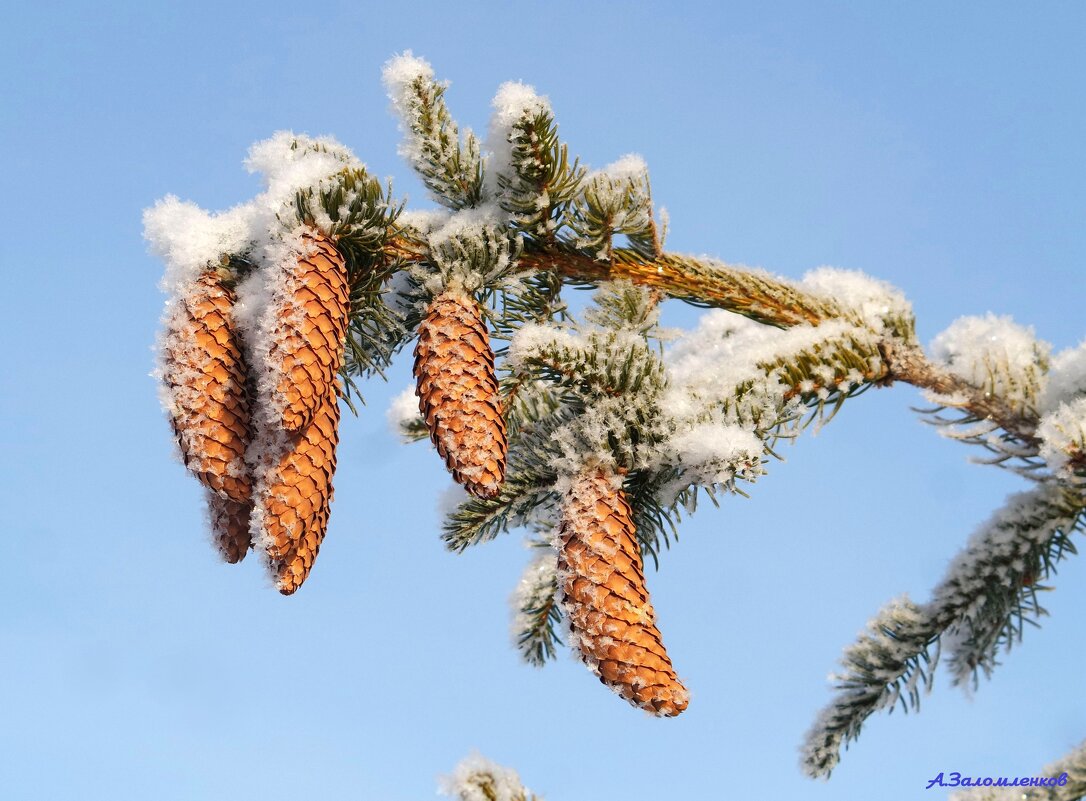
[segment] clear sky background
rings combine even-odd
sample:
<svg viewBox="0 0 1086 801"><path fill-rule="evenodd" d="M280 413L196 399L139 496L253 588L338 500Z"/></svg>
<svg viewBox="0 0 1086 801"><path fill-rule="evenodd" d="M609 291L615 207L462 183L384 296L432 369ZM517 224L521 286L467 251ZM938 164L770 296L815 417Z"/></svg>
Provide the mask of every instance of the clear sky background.
<svg viewBox="0 0 1086 801"><path fill-rule="evenodd" d="M522 664L509 644L507 600L529 556L513 536L455 557L440 545L437 501L449 482L428 445L400 446L385 427L385 406L410 380L403 357L386 385L373 381L361 418L344 418L331 526L314 573L296 597L280 598L253 557L237 568L219 564L203 530L201 490L178 463L149 371L163 298L155 287L162 269L142 242L140 211L168 192L218 210L251 197L259 183L240 166L249 144L283 128L336 136L419 207L426 197L396 153L398 134L379 80L382 63L409 47L453 82L448 101L462 123L484 131L494 90L503 80L522 79L550 97L570 148L595 167L636 151L649 162L656 199L671 212L670 248L756 265L793 278L822 263L863 270L900 286L913 302L925 343L961 314L1009 313L1061 349L1082 340L1086 254L1086 12L1081 4L818 3L347 3L18 3L0 12L2 345L0 450L6 557L0 595L0 799L416 800L433 796L436 778L473 749L512 767L551 801L682 798L908 799L945 797L924 785L941 771L993 777L1031 775L1086 737L1083 673L1086 561L1069 559L1045 600L1052 615L970 700L940 680L919 715L876 715L827 784L802 777L796 750L815 714L830 698L826 677L867 619L898 593L923 601L971 530L1023 481L967 462L968 450L936 436L909 409L923 401L909 386L873 391L853 401L816 437L804 436L750 493L698 511L649 580L667 646L694 699L679 719L653 720L619 700L568 655L541 671ZM693 326L698 310L668 304L666 323Z"/></svg>

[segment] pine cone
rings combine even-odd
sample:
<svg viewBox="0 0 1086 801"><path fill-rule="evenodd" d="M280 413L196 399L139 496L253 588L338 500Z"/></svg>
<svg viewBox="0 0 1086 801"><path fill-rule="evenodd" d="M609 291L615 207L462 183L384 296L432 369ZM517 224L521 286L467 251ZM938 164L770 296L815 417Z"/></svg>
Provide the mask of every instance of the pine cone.
<svg viewBox="0 0 1086 801"><path fill-rule="evenodd" d="M428 426L432 440L454 478L470 493L481 498L494 498L504 480L507 446L505 427L488 333L475 300L463 292L450 290L434 298L418 331L418 340L414 353L414 369L421 412Z"/></svg>
<svg viewBox="0 0 1086 801"><path fill-rule="evenodd" d="M253 508L252 501L238 503L209 490L207 494L210 527L214 541L223 559L232 564L242 561L251 545L250 516Z"/></svg>
<svg viewBox="0 0 1086 801"><path fill-rule="evenodd" d="M327 396L342 365L344 344L349 314L349 285L344 260L331 238L311 228L301 236L305 253L298 257L296 267L277 290L277 316L271 335L270 362L277 378L275 404L281 408L281 424L287 431L299 431L308 425Z"/></svg>
<svg viewBox="0 0 1086 801"><path fill-rule="evenodd" d="M642 559L630 508L614 476L601 468L591 468L576 477L566 496L558 538L559 555L558 568L561 602L584 661L606 685L628 701L656 715L675 716L687 708L689 694L678 678L662 643L644 578Z"/></svg>
<svg viewBox="0 0 1086 801"><path fill-rule="evenodd" d="M167 389L171 418L185 464L206 487L238 503L246 503L251 495L251 484L244 458L250 435L250 404L246 384L247 369L243 359L232 311L235 300L234 292L224 286L218 272L210 269L192 283L187 294L181 297L166 324L162 350L162 376Z"/></svg>
<svg viewBox="0 0 1086 801"><path fill-rule="evenodd" d="M275 460L258 486L258 518L263 530L262 544L272 565L278 590L286 596L295 592L305 580L314 563L326 531L332 498L340 413L336 391L337 384L333 383L326 388L323 402L316 408L312 421L300 432L279 432L284 439L276 453Z"/></svg>

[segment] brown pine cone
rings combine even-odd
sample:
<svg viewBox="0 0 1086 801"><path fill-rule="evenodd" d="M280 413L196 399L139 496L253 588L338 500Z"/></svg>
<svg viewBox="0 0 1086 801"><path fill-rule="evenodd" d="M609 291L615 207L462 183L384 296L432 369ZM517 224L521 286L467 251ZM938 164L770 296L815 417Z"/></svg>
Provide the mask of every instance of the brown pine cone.
<svg viewBox="0 0 1086 801"><path fill-rule="evenodd" d="M252 501L238 503L209 490L207 494L210 527L214 542L224 560L232 564L240 562L245 556L251 546L250 517L253 508Z"/></svg>
<svg viewBox="0 0 1086 801"><path fill-rule="evenodd" d="M421 412L429 428L431 439L456 481L470 493L481 498L494 498L498 493L505 474L507 446L505 426L488 333L475 300L463 292L449 289L433 300L418 330L418 341L414 351L414 371Z"/></svg>
<svg viewBox="0 0 1086 801"><path fill-rule="evenodd" d="M276 319L272 327L269 361L276 377L276 406L281 408L280 424L288 431L299 431L308 425L327 396L342 365L344 344L349 314L349 288L345 262L331 238L313 228L301 235L305 253L299 256L295 268L277 294Z"/></svg>
<svg viewBox="0 0 1086 801"><path fill-rule="evenodd" d="M246 386L247 367L243 359L232 311L235 300L234 291L224 286L219 271L208 270L192 283L167 320L162 349L162 376L166 387L171 418L185 464L206 487L238 503L246 503L251 495L251 483L244 459L246 447L250 439L250 401Z"/></svg>
<svg viewBox="0 0 1086 801"><path fill-rule="evenodd" d="M601 681L629 702L656 715L675 716L687 708L689 694L677 676L661 640L643 573L642 559L630 506L614 475L599 467L587 469L575 478L566 496L558 537L558 572L561 603L584 661L600 677Z"/></svg>
<svg viewBox="0 0 1086 801"><path fill-rule="evenodd" d="M294 593L305 580L314 563L326 531L332 498L340 413L335 385L328 386L322 403L316 408L312 421L300 432L278 432L283 440L273 456L274 461L258 486L258 517L263 530L262 543L273 569L277 588L284 596Z"/></svg>

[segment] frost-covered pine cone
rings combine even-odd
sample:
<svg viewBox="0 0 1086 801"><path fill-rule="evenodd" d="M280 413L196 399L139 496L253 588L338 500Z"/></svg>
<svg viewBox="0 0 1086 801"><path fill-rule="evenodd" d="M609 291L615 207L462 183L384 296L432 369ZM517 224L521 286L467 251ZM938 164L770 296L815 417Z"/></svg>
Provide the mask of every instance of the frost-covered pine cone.
<svg viewBox="0 0 1086 801"><path fill-rule="evenodd" d="M246 503L251 496L251 484L245 462L245 451L250 438L250 399L246 387L247 368L242 353L233 316L234 292L225 286L218 270L208 270L200 275L177 300L166 322L161 354L161 368L168 399L168 409L185 464L201 482L211 490L238 503Z"/></svg>
<svg viewBox="0 0 1086 801"><path fill-rule="evenodd" d="M271 334L269 361L276 381L275 405L281 408L281 426L289 431L299 431L310 422L325 399L341 367L349 312L349 285L344 260L331 238L311 228L302 235L303 253L299 256L292 272L283 277L283 283L275 289L276 316Z"/></svg>
<svg viewBox="0 0 1086 801"><path fill-rule="evenodd" d="M295 592L305 580L314 563L327 528L332 498L340 415L336 382L328 385L322 402L316 407L312 421L300 432L278 432L282 440L269 450L268 456L272 461L257 485L255 522L260 530L258 542L264 548L273 568L277 589L286 596Z"/></svg>
<svg viewBox="0 0 1086 801"><path fill-rule="evenodd" d="M600 677L601 681L631 703L656 715L675 716L687 708L689 694L678 678L663 645L643 575L643 563L630 508L617 477L602 468L589 468L574 478L564 502L558 537L558 572L560 601L571 627L571 644L579 647L584 662Z"/></svg>
<svg viewBox="0 0 1086 801"><path fill-rule="evenodd" d="M210 527L214 542L224 560L231 564L239 562L244 558L251 545L250 518L253 507L251 500L241 503L222 497L216 493L208 490L207 497Z"/></svg>
<svg viewBox="0 0 1086 801"><path fill-rule="evenodd" d="M475 300L463 291L447 290L433 300L418 330L418 341L414 351L414 366L420 410L426 422L432 440L454 478L470 493L481 498L495 498L504 479L507 448L506 432L488 333Z"/></svg>

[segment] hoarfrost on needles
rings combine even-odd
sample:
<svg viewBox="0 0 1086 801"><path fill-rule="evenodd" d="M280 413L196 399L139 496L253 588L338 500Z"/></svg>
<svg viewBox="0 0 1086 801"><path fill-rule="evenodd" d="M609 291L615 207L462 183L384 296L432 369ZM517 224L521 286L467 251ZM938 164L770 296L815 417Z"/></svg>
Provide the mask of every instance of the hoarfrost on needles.
<svg viewBox="0 0 1086 801"><path fill-rule="evenodd" d="M408 50L403 53L393 57L383 66L382 79L397 114L402 119L407 117L414 102L413 85L419 78L432 82L434 74L432 66L425 60L414 56L412 51Z"/></svg>
<svg viewBox="0 0 1086 801"><path fill-rule="evenodd" d="M1043 387L1050 346L1036 338L1032 328L1019 325L1009 317L999 317L990 313L983 317L961 317L934 339L931 346L932 358L940 362L948 369L974 386L982 388L1019 407L1025 408L1034 406Z"/></svg>
<svg viewBox="0 0 1086 801"><path fill-rule="evenodd" d="M692 481L701 484L724 484L734 477L743 467L757 465L764 452L762 441L753 433L738 426L710 422L694 426L671 437L665 446L675 464L682 465Z"/></svg>
<svg viewBox="0 0 1086 801"><path fill-rule="evenodd" d="M512 145L510 141L514 126L524 118L531 118L538 114L552 112L548 98L537 94L533 87L523 83L510 81L502 83L492 101L493 112L490 121L486 144L486 148L490 153L486 178L488 185L488 196L495 197L498 193L497 174L509 174L512 166Z"/></svg>
<svg viewBox="0 0 1086 801"><path fill-rule="evenodd" d="M912 316L911 306L901 291L887 282L873 278L860 271L823 266L806 273L798 287L805 292L831 300L855 312L869 328L879 333L883 332L886 321L892 318L907 318Z"/></svg>
<svg viewBox="0 0 1086 801"><path fill-rule="evenodd" d="M459 763L452 774L439 778L439 792L445 796L463 801L525 801L529 792L523 785L516 771L499 765L475 752Z"/></svg>
<svg viewBox="0 0 1086 801"><path fill-rule="evenodd" d="M1076 462L1081 470L1086 452L1086 397L1080 397L1067 403L1062 403L1053 411L1042 418L1037 433L1041 440L1040 454L1055 472L1068 472L1073 468L1072 459Z"/></svg>
<svg viewBox="0 0 1086 801"><path fill-rule="evenodd" d="M511 631L514 646L519 646L521 635L535 626L537 615L528 614L533 610L541 609L556 598L557 553L555 549L548 547L540 550L524 571L510 599L513 615Z"/></svg>
<svg viewBox="0 0 1086 801"><path fill-rule="evenodd" d="M1039 406L1042 414L1053 412L1062 403L1069 402L1080 396L1086 395L1086 340L1076 347L1067 349L1057 354L1052 358L1045 388L1042 394Z"/></svg>

